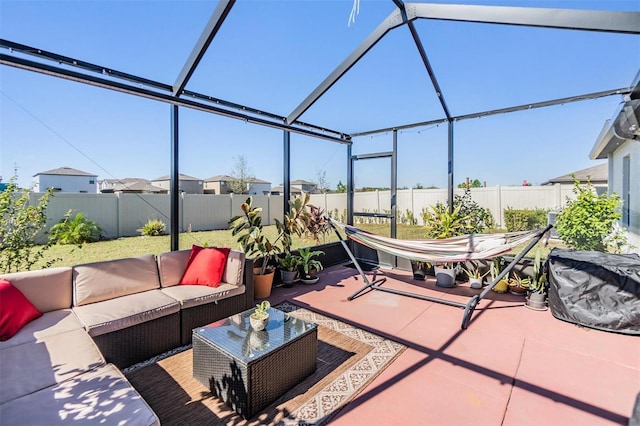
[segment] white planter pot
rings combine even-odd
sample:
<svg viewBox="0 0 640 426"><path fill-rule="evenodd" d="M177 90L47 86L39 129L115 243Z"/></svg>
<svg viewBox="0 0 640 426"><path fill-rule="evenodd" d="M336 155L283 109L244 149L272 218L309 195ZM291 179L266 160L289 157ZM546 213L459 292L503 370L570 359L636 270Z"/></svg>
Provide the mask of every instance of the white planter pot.
<svg viewBox="0 0 640 426"><path fill-rule="evenodd" d="M436 286L451 288L456 286L455 279L455 268L451 268L447 267L439 266L436 265L434 269L436 277Z"/></svg>
<svg viewBox="0 0 640 426"><path fill-rule="evenodd" d="M476 289L481 289L483 286L483 279L481 278L470 278L469 281L470 287Z"/></svg>

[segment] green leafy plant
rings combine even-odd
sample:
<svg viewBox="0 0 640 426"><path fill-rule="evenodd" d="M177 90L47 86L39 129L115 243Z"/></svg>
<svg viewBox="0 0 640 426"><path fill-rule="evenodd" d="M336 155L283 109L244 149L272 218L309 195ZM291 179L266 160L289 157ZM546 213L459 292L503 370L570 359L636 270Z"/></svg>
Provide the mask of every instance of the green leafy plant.
<svg viewBox="0 0 640 426"><path fill-rule="evenodd" d="M70 209L61 221L57 224L51 227L49 232L50 238L58 244L73 244L80 245L84 243L99 241L102 237L102 229L97 223L86 218L85 213L78 213L71 219L72 212Z"/></svg>
<svg viewBox="0 0 640 426"><path fill-rule="evenodd" d="M158 236L166 234L166 224L158 219L151 219L136 231L140 232L144 236Z"/></svg>
<svg viewBox="0 0 640 426"><path fill-rule="evenodd" d="M620 197L614 193L610 195L605 193L598 196L590 182L583 186L575 179L573 191L576 197L574 200L568 199L565 207L557 216L555 225L559 238L571 247L580 250L587 250L619 252L627 242L624 230L616 226L618 221L621 217L620 209L622 205Z"/></svg>
<svg viewBox="0 0 640 426"><path fill-rule="evenodd" d="M252 197L248 197L245 202L241 204L242 215L235 216L228 221L232 230L232 236L239 236L237 241L248 256L252 256L257 254L262 257L262 264L260 274L265 275L271 256L279 252L280 248L269 240L269 239L263 232L262 218L261 216L262 208L252 206Z"/></svg>
<svg viewBox="0 0 640 426"><path fill-rule="evenodd" d="M292 272L296 271L302 260L300 256L296 255L291 252L287 252L282 256L278 259L278 263L279 267L286 271Z"/></svg>
<svg viewBox="0 0 640 426"><path fill-rule="evenodd" d="M460 216L464 219L465 223L466 233L480 233L484 231L488 228L492 228L496 225L494 219L489 209L481 207L477 202L472 199L471 192L468 188L465 190L463 195L454 195L454 207L460 207Z"/></svg>
<svg viewBox="0 0 640 426"><path fill-rule="evenodd" d="M543 267L542 257L540 248L536 246L533 268L533 276L531 279L528 289L532 292L544 292L546 289L547 277L546 272Z"/></svg>
<svg viewBox="0 0 640 426"><path fill-rule="evenodd" d="M275 241L276 244L279 240L281 242L283 251L286 253L290 252L292 241L292 235L296 235L300 238L307 231L311 217L306 208L310 198L310 194L306 193L301 197L296 197L292 200L289 200L289 212L285 214L283 223L276 219L275 218L276 227L278 231L278 236Z"/></svg>
<svg viewBox="0 0 640 426"><path fill-rule="evenodd" d="M4 191L0 191L0 271L7 273L23 270L30 270L32 266L44 258L45 252L55 243L50 240L42 245L36 245L36 238L45 228L47 219L46 214L49 200L53 193L52 189L46 191L40 198L37 205L29 205L29 191L25 189L19 190L15 182L16 178L12 177ZM43 267L49 267L59 259L54 258L47 261Z"/></svg>
<svg viewBox="0 0 640 426"><path fill-rule="evenodd" d="M470 216L461 214L461 206L456 206L451 213L447 206L438 202L435 206L431 206L431 211L424 212L425 229L427 234L427 238L438 239L443 239L466 234L469 229L468 221Z"/></svg>
<svg viewBox="0 0 640 426"><path fill-rule="evenodd" d="M270 306L270 302L266 300L265 300L260 303L256 305L256 307L254 311L251 315L254 319L260 320L264 318L269 316L268 309L269 311Z"/></svg>
<svg viewBox="0 0 640 426"><path fill-rule="evenodd" d="M546 209L514 209L509 207L504 210L505 224L506 227L509 232L525 231L538 229L546 227L548 210Z"/></svg>
<svg viewBox="0 0 640 426"><path fill-rule="evenodd" d="M477 266L476 265L470 266L462 265L462 269L468 277L468 278L481 279L483 278L491 272L490 269L488 270L483 273L481 269Z"/></svg>
<svg viewBox="0 0 640 426"><path fill-rule="evenodd" d="M320 250L312 250L307 247L299 250L299 254L301 259L301 268L305 276L309 276L310 272L314 270L318 271L323 269L322 263L313 257L325 254Z"/></svg>

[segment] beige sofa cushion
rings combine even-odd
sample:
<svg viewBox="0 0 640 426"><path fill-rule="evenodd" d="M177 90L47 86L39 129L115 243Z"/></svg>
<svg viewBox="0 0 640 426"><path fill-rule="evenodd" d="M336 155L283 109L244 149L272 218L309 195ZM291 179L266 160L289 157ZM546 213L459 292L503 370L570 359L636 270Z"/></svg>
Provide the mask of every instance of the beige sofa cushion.
<svg viewBox="0 0 640 426"><path fill-rule="evenodd" d="M117 368L110 364L89 371L64 382L9 402L0 406L0 418L5 425L53 425L57 424L92 425L102 424L107 425L146 426L160 425L159 419L144 400Z"/></svg>
<svg viewBox="0 0 640 426"><path fill-rule="evenodd" d="M182 277L186 268L191 250L182 250L178 251L166 252L158 255L157 260L160 279L160 283L162 288L178 285ZM222 283L231 284L237 286L242 286L244 267L245 253L231 249L222 277Z"/></svg>
<svg viewBox="0 0 640 426"><path fill-rule="evenodd" d="M37 341L7 348L0 350L0 376L2 380L0 387L0 403L12 400L58 383L105 364L105 361L94 342L84 330L78 329L67 332L45 337ZM3 425L5 420L3 416Z"/></svg>
<svg viewBox="0 0 640 426"><path fill-rule="evenodd" d="M74 307L73 310L91 336L97 336L119 330L175 313L179 312L180 306L178 302L164 293L160 290L150 290L145 292L128 295L92 304Z"/></svg>
<svg viewBox="0 0 640 426"><path fill-rule="evenodd" d="M144 255L144 256L120 259L74 266L73 271L74 297L74 306L80 306L155 289L160 288L157 267L154 255Z"/></svg>
<svg viewBox="0 0 640 426"><path fill-rule="evenodd" d="M25 325L17 334L7 341L0 342L0 349L6 348L36 341L57 334L79 329L84 330L82 324L71 309L61 309L56 311L46 312L41 317L34 320Z"/></svg>
<svg viewBox="0 0 640 426"><path fill-rule="evenodd" d="M68 267L53 268L20 272L0 275L0 277L8 280L26 296L40 312L48 312L60 309L66 309L71 308L72 302L72 268Z"/></svg>
<svg viewBox="0 0 640 426"><path fill-rule="evenodd" d="M245 286L237 286L225 283L216 288L200 285L177 285L161 289L162 292L179 301L182 309L187 309L192 307L209 303L245 293Z"/></svg>

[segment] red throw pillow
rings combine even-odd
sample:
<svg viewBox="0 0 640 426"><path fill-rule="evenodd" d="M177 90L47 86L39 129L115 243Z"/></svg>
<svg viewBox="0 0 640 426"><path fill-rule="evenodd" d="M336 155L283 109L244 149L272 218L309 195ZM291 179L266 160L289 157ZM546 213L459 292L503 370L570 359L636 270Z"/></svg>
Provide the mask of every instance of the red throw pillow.
<svg viewBox="0 0 640 426"><path fill-rule="evenodd" d="M20 290L11 284L8 280L0 278L0 341L5 341L11 338L24 326L31 321L43 315L24 295Z"/></svg>
<svg viewBox="0 0 640 426"><path fill-rule="evenodd" d="M218 287L222 277L230 250L230 248L201 247L193 245L185 271L179 283L187 285L206 285L212 287Z"/></svg>

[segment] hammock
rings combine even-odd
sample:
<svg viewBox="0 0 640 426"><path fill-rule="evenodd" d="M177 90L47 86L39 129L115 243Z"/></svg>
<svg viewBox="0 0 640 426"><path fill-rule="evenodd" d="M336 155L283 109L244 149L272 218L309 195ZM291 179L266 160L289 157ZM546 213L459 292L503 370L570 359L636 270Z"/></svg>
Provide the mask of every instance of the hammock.
<svg viewBox="0 0 640 426"><path fill-rule="evenodd" d="M365 285L349 297L350 301L368 291L376 290L420 299L465 309L464 311L461 328L466 329L473 313L480 300L502 279L508 274L511 270L551 229L552 224L543 229L532 231L490 234L476 234L437 240L397 239L380 236L349 225L342 224L329 218L328 223L332 226L342 245L356 268L362 277ZM337 227L341 228L350 239L368 247L411 260L433 263L443 263L462 262L474 260L489 259L510 251L515 247L531 240L527 246L505 267L481 293L473 296L466 304L450 300L383 287L386 278L376 278L377 269L371 282L344 240Z"/></svg>
<svg viewBox="0 0 640 426"><path fill-rule="evenodd" d="M514 248L529 241L541 232L540 230L506 233L484 234L474 234L443 239L431 240L405 239L396 239L382 236L348 225L333 221L331 222L342 229L349 238L367 247L385 252L395 256L417 261L432 263L447 263L486 259L490 259L508 252Z"/></svg>

